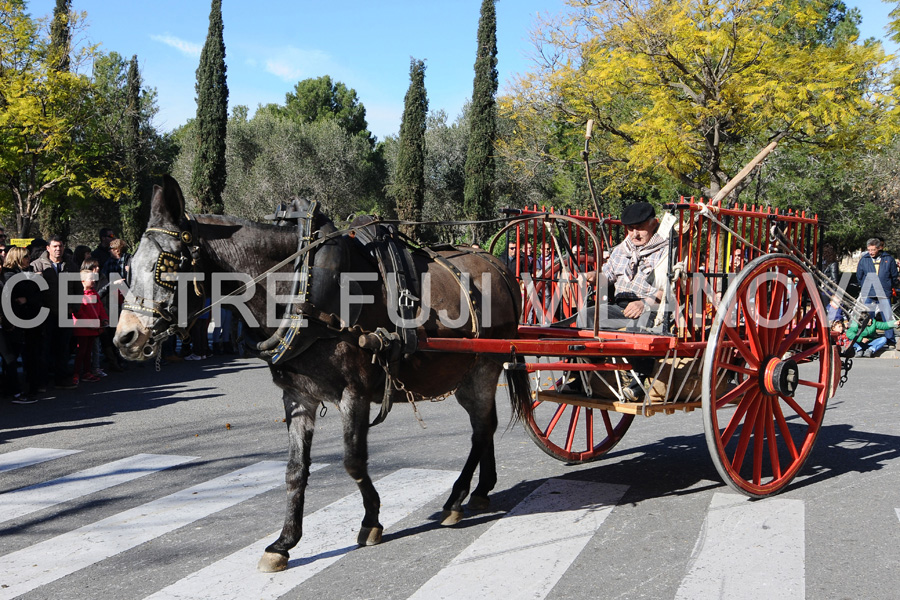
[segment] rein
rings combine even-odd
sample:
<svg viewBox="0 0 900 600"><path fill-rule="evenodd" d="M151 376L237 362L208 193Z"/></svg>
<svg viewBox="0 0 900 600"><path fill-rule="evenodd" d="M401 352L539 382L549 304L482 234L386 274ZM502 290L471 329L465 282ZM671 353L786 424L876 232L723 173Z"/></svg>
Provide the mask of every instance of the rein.
<svg viewBox="0 0 900 600"><path fill-rule="evenodd" d="M397 219L385 219L378 217L363 225L338 230L322 236L310 242L278 263L214 302L191 313L186 319L189 326L201 315L229 298L242 294L251 287L262 281L271 274L294 262L325 243L376 224L411 225L467 225L509 223L522 219L519 210L509 216L485 220L447 221L413 221ZM197 267L200 262L199 249L197 242L196 227L197 221L185 214L185 219L191 228L178 231L157 227L150 227L145 231L165 234L179 240L188 250L179 257L171 253L161 252L157 264L155 275L156 282L167 289L174 290L173 282L165 280L164 274L180 272L189 258L193 272L197 273ZM123 309L157 318L164 328L156 326L152 329L159 330L150 337L151 348L174 335L184 336L184 328L179 327L169 310L160 310L157 302L134 296L136 302L123 302ZM195 292L198 296L202 295L201 287L194 277ZM545 213L530 213L526 218L530 219ZM317 315L307 314L318 321ZM334 327L330 319L325 323ZM317 230L310 237L320 234Z"/></svg>
<svg viewBox="0 0 900 600"><path fill-rule="evenodd" d="M274 266L242 285L237 289L211 304L195 312L189 316L189 321L204 313L228 298L242 294L252 286L263 280L269 275L277 271L321 245L349 233L353 233L376 224L419 225L460 225L506 223L517 220L519 216L509 216L490 220L472 221L412 221L396 219L383 219L378 217L364 225L337 230L316 239L287 257ZM162 231L171 235L179 236L176 232L171 232L155 228L151 228L146 231ZM533 218L543 213L530 213L527 218ZM318 235L320 231L315 231L312 235Z"/></svg>

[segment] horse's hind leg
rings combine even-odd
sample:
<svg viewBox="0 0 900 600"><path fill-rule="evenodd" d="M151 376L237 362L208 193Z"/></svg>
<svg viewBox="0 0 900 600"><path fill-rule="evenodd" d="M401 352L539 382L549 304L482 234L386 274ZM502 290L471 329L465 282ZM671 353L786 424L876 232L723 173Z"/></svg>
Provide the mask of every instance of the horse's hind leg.
<svg viewBox="0 0 900 600"><path fill-rule="evenodd" d="M289 446L289 455L286 473L287 495L288 499L284 526L278 539L266 548L264 553L258 564L258 570L265 572L276 572L286 569L289 557L289 550L296 546L302 536L302 523L305 493L309 477L311 460L310 452L318 403L314 400L302 398L293 390L284 390L283 397L290 441Z"/></svg>
<svg viewBox="0 0 900 600"><path fill-rule="evenodd" d="M341 405L344 432L344 465L347 472L356 482L362 496L365 513L357 539L357 543L362 546L379 544L382 540L383 526L379 523L380 498L368 473L367 461L368 457L367 437L369 426L369 397L352 392L348 389L344 393Z"/></svg>
<svg viewBox="0 0 900 600"><path fill-rule="evenodd" d="M496 466L494 448L494 435L498 422L495 402L496 386L501 369L499 364L480 358L456 392L457 400L469 414L472 427L471 449L461 473L453 486L450 496L444 505L442 525L453 525L459 522L463 515L462 505L468 495L475 468L480 465L478 484L473 493L470 502L471 508L484 509L489 505L488 495L497 482Z"/></svg>

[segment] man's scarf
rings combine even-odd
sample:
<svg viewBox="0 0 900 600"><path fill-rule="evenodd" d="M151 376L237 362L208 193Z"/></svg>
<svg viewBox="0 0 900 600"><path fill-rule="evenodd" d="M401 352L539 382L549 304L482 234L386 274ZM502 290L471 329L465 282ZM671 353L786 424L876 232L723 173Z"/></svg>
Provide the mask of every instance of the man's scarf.
<svg viewBox="0 0 900 600"><path fill-rule="evenodd" d="M654 233L648 243L639 247L634 245L630 236L625 239L625 247L628 252L629 258L627 268L628 270L626 274L633 280L637 273L638 265L643 257L648 256L661 250L663 246L667 245L668 241L662 237L658 233Z"/></svg>

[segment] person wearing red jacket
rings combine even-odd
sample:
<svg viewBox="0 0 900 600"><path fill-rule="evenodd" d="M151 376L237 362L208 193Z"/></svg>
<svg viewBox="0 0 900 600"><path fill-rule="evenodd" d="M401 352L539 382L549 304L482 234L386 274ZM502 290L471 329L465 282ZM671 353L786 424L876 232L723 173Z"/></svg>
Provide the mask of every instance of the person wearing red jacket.
<svg viewBox="0 0 900 600"><path fill-rule="evenodd" d="M82 286L84 290L81 303L74 313L74 334L77 343L77 347L74 368L76 385L80 380L87 381L99 381L99 377L91 372L92 356L95 341L103 329L108 326L109 318L96 290L97 280L97 274L91 269L82 269L80 273Z"/></svg>

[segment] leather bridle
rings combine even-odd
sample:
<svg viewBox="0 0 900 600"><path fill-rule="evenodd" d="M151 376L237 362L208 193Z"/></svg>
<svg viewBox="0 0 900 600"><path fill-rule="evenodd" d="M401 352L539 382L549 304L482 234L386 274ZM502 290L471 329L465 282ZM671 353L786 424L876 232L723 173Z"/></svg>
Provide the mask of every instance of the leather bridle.
<svg viewBox="0 0 900 600"><path fill-rule="evenodd" d="M149 236L145 238L152 242L159 250L154 271L154 283L167 291L168 298L162 301L158 301L137 295L129 290L122 309L155 319L150 329L151 336L142 349L142 353L149 358L154 354L159 343L173 335L185 338L192 324L188 322L186 327L180 327L177 318L170 307L174 305L177 286L177 274L190 272L195 274L193 283L195 296L203 297L202 286L197 279L196 274L201 273L199 246L196 242L196 221L186 215L180 231L171 230L159 227L149 227L144 234L160 233L174 238L180 242L180 255L166 251L156 240Z"/></svg>

